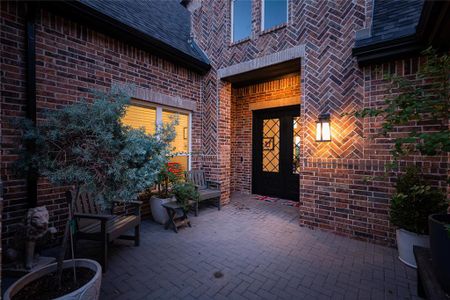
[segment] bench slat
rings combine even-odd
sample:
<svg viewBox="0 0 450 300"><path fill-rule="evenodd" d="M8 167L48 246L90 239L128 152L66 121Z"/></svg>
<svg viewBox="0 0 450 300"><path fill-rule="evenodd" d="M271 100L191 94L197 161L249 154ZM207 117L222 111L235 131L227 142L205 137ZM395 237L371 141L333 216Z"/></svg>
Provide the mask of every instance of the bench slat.
<svg viewBox="0 0 450 300"><path fill-rule="evenodd" d="M79 239L93 240L102 242L102 261L103 273L107 268L107 261L108 243L117 238L130 240L134 240L135 246L139 246L140 240L140 223L141 219L140 214L140 202L132 201L133 209L133 214L129 214L129 212L124 205L124 210L128 214L106 214L96 202L94 196L82 188L74 202L74 215L77 222L77 230L75 236L75 244ZM67 201L72 202L76 194L74 190L66 193L66 197L71 198ZM134 229L134 236L126 235L127 231Z"/></svg>

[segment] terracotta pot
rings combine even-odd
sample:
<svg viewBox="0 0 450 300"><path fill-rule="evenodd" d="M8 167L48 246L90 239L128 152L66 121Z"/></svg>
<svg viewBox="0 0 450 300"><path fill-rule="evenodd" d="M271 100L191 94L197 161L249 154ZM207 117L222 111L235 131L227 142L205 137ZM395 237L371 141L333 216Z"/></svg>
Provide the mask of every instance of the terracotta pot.
<svg viewBox="0 0 450 300"><path fill-rule="evenodd" d="M76 267L84 267L90 269L95 272L95 274L92 279L80 288L66 295L55 299L56 300L98 300L100 295L100 291L102 275L102 267L95 261L87 259L75 259L75 263ZM5 300L10 300L25 286L31 282L51 272L55 272L57 268L57 264L53 263L30 273L21 278L8 288L3 298ZM63 268L70 268L74 265L72 260L65 260L63 263Z"/></svg>
<svg viewBox="0 0 450 300"><path fill-rule="evenodd" d="M431 251L432 265L439 282L446 293L450 294L450 238L447 230L445 226L446 225L450 224L450 214L434 214L429 216L430 247Z"/></svg>
<svg viewBox="0 0 450 300"><path fill-rule="evenodd" d="M413 246L415 245L427 248L429 248L429 235L421 235L408 231L404 229L397 229L396 234L397 244L399 255L398 259L410 267L417 268L417 267L413 251Z"/></svg>

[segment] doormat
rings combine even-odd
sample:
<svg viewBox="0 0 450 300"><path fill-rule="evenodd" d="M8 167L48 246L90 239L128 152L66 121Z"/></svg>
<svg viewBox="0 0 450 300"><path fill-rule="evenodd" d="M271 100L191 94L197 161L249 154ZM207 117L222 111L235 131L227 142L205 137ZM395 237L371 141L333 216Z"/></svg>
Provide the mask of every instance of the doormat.
<svg viewBox="0 0 450 300"><path fill-rule="evenodd" d="M278 198L275 198L267 196L258 195L254 195L254 199L260 201L262 201L272 203L278 203L282 205L294 207L299 207L299 202L294 201L290 200L286 200Z"/></svg>

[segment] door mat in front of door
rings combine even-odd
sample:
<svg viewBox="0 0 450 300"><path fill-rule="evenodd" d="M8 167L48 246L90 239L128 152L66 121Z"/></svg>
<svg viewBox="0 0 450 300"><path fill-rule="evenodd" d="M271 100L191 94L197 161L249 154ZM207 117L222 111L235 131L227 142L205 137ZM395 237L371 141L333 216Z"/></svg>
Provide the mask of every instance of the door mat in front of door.
<svg viewBox="0 0 450 300"><path fill-rule="evenodd" d="M277 203L282 205L295 207L299 207L299 202L288 200L281 199L279 198L275 198L267 196L257 195L253 195L253 199L260 201L262 201L272 203Z"/></svg>

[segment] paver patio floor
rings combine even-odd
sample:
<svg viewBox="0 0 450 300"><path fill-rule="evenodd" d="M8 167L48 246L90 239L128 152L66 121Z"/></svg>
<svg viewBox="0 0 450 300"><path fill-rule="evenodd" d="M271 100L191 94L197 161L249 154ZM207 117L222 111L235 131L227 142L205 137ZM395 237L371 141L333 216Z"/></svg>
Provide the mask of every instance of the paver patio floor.
<svg viewBox="0 0 450 300"><path fill-rule="evenodd" d="M178 234L148 220L143 220L141 247L134 247L126 242L119 242L110 249L108 273L104 274L102 286L102 299L382 299L416 299L416 271L403 265L396 257L396 250L350 239L321 231L303 228L298 225L298 208L255 200L250 196L234 194L230 205L224 206L221 211L211 207L201 209L198 217L191 216L192 228L181 228ZM219 278L214 277L214 272L220 272L224 275Z"/></svg>

